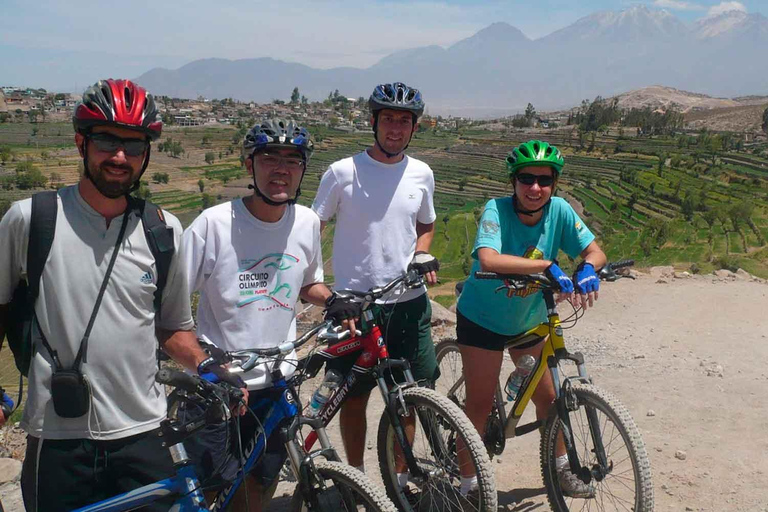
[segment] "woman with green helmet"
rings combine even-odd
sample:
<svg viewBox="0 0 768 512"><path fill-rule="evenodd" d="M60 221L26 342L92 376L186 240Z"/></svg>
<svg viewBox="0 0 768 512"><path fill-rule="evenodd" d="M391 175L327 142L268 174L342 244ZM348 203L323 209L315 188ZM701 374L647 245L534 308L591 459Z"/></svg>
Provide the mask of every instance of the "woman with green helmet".
<svg viewBox="0 0 768 512"><path fill-rule="evenodd" d="M507 156L506 163L513 190L513 196L489 200L480 220L472 256L474 260L470 276L464 285L457 307L457 339L462 357L466 386L466 414L483 436L502 364L504 344L510 339L547 320L547 312L540 292L532 289L510 290L505 293L495 293L498 282L474 279L475 271L527 274L543 273L560 284L561 292L557 301L568 299L587 309L597 299L598 279L594 270L605 265L606 257L595 241L594 236L567 202L553 195L565 161L559 150L546 142L532 140L516 146ZM544 419L555 397L554 387L549 374L545 373L533 396L537 417ZM594 495L594 490L579 480L570 471L560 471L559 475L564 494L574 497L588 498ZM541 356L544 340L536 340L509 351L514 363L528 353L537 359ZM560 250L574 258L581 256L582 261L571 279L559 266L556 259ZM561 440L558 447L558 466L560 470L567 469L567 456Z"/></svg>

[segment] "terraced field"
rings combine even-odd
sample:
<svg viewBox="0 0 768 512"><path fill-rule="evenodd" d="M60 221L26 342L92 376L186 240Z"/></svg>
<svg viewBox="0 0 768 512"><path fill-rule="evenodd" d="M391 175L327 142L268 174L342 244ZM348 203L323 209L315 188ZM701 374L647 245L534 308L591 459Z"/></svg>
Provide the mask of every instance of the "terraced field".
<svg viewBox="0 0 768 512"><path fill-rule="evenodd" d="M610 258L633 257L643 264L675 264L704 271L719 266L740 267L762 276L768 276L768 162L765 147L753 147L748 151L712 153L675 137L625 137L612 134L596 135L592 152L585 151L572 130L503 133L478 130L457 132L423 132L415 135L408 153L431 164L436 176L435 204L438 214L434 251L444 263L445 278L459 278L466 274L476 223L483 205L489 198L510 194L503 158L509 149L521 141L539 137L559 145L566 155L567 165L560 189L582 205L585 221L596 231ZM209 201L219 202L250 193L245 186L250 182L241 164L238 143L243 134L234 127L202 128L166 128L161 143L171 139L181 142L185 152L175 158L154 149L147 176L152 199L189 222L204 204L198 181L202 180ZM48 176L55 172L60 183L73 183L78 179L80 159L73 145L70 124L0 125L0 147L10 147L14 158L0 168L0 175L13 175L16 163L29 159ZM365 149L371 142L370 133L347 133L320 127L312 131L317 143L302 186L301 204L310 205L321 177L330 163ZM0 201L27 197L32 191L0 190ZM169 184L150 182L154 173L168 173ZM205 153L213 153L214 163L205 163Z"/></svg>

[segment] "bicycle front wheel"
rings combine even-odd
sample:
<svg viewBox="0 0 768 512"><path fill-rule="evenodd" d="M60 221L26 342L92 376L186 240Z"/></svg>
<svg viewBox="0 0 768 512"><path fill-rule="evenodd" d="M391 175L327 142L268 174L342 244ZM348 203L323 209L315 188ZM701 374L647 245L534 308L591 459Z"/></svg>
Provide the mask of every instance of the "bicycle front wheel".
<svg viewBox="0 0 768 512"><path fill-rule="evenodd" d="M291 501L290 508L291 512L335 512L339 511L396 512L396 508L386 495L375 486L364 474L352 467L338 462L317 460L314 463L316 471L322 481L315 487L317 502L317 508L313 508L304 501L298 486Z"/></svg>
<svg viewBox="0 0 768 512"><path fill-rule="evenodd" d="M568 412L575 445L581 465L591 470L593 477L588 484L580 480L576 483L584 493L579 497L570 497L578 494L568 490L567 478L574 482L575 475L564 473L570 471L567 466L558 472L556 461L558 438L563 434L563 424L557 415L553 415L548 419L541 441L541 462L542 474L552 511L559 512L582 510L651 512L654 507L654 501L650 465L645 447L640 434L630 414L621 402L611 394L592 385L576 384L572 389L576 402L576 410ZM601 468L594 449L596 436L601 438L607 461L606 468ZM593 431L588 420L588 415L594 413L597 431Z"/></svg>
<svg viewBox="0 0 768 512"><path fill-rule="evenodd" d="M397 470L401 455L393 426L385 411L379 423L377 442L380 469L387 493L399 510L406 512L440 511L474 511L495 512L497 508L497 497L491 464L480 436L466 416L454 403L431 389L413 387L403 390L403 398L410 417L415 419L415 432L411 447L416 462L425 475L422 479L409 475L409 484L402 488L398 485ZM460 491L461 476L457 449L465 450L478 481L478 488L464 497Z"/></svg>

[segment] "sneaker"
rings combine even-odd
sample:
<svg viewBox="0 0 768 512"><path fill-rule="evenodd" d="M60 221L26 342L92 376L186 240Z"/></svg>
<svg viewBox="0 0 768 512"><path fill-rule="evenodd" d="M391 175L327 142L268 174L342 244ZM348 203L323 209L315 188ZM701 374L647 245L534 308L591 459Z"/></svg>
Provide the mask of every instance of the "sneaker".
<svg viewBox="0 0 768 512"><path fill-rule="evenodd" d="M587 484L580 480L567 466L558 470L557 474L561 490L565 496L573 498L586 499L590 499L595 497L596 493L594 486L590 484Z"/></svg>
<svg viewBox="0 0 768 512"><path fill-rule="evenodd" d="M461 512L477 512L481 510L480 505L480 491L477 487L469 491L467 495L461 497Z"/></svg>

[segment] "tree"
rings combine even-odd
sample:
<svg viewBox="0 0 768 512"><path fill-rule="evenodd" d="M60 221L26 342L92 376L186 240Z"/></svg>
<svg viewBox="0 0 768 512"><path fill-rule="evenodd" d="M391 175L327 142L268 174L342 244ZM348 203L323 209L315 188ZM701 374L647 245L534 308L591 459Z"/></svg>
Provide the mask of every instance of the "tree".
<svg viewBox="0 0 768 512"><path fill-rule="evenodd" d="M301 98L300 92L298 87L294 87L291 96L290 102L293 106L294 105L298 104Z"/></svg>
<svg viewBox="0 0 768 512"><path fill-rule="evenodd" d="M4 165L5 164L10 160L12 159L12 152L10 148L6 147L0 147L0 163L1 161Z"/></svg>
<svg viewBox="0 0 768 512"><path fill-rule="evenodd" d="M528 104L525 111L525 117L528 122L530 127L531 122L536 115L536 111L534 107L531 103L528 103Z"/></svg>
<svg viewBox="0 0 768 512"><path fill-rule="evenodd" d="M211 136L209 135L205 135L202 137L201 144L202 145L206 145L210 144L211 140Z"/></svg>
<svg viewBox="0 0 768 512"><path fill-rule="evenodd" d="M762 130L767 133L768 133L768 108L766 108L763 113L762 120Z"/></svg>
<svg viewBox="0 0 768 512"><path fill-rule="evenodd" d="M631 218L634 211L634 207L638 199L637 191L636 190L632 192L632 193L627 201L627 207L629 208L630 212L629 217Z"/></svg>
<svg viewBox="0 0 768 512"><path fill-rule="evenodd" d="M204 158L206 163L211 164L213 163L215 159L215 155L214 152L206 152Z"/></svg>
<svg viewBox="0 0 768 512"><path fill-rule="evenodd" d="M205 183L203 179L201 179L197 182L201 195L204 191L205 187Z"/></svg>
<svg viewBox="0 0 768 512"><path fill-rule="evenodd" d="M167 184L169 181L169 177L168 173L161 173L157 172L152 175L152 181L158 184L162 183Z"/></svg>
<svg viewBox="0 0 768 512"><path fill-rule="evenodd" d="M209 194L205 193L203 193L201 198L202 200L202 209L206 209L214 205L214 201L213 197Z"/></svg>
<svg viewBox="0 0 768 512"><path fill-rule="evenodd" d="M149 199L151 196L151 192L149 186L147 182L142 180L139 185L139 187L135 194L139 199Z"/></svg>

